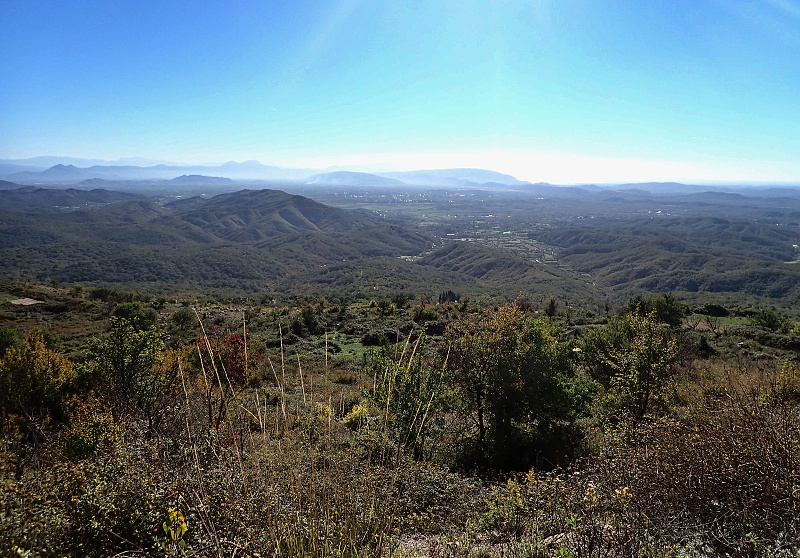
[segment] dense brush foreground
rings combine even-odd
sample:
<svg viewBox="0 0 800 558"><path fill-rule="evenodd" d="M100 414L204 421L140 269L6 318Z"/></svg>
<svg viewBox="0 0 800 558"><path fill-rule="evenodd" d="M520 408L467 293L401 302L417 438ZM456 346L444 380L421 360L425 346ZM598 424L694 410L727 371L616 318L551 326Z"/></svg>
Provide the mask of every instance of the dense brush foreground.
<svg viewBox="0 0 800 558"><path fill-rule="evenodd" d="M694 314L669 295L633 299L618 313L607 307L578 315L553 299L538 305L521 299L495 308L448 296L439 305L401 295L359 306L328 305L324 300L290 306L133 300L73 289L66 307L97 315L93 335L57 334L60 325L30 311L4 310L0 339L0 416L3 488L0 497L0 547L3 556L397 556L470 557L797 556L800 549L800 381L798 328L788 317L772 309L738 315L713 304Z"/></svg>

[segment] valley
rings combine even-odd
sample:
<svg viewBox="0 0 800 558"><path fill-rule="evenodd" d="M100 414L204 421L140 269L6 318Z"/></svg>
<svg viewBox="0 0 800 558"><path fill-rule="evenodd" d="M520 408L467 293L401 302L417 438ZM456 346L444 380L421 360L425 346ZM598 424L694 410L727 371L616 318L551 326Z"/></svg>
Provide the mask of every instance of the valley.
<svg viewBox="0 0 800 558"><path fill-rule="evenodd" d="M469 294L509 300L517 296L562 296L572 304L585 305L590 301L618 301L635 294L674 291L695 300L700 294L724 299L739 295L745 301L766 300L787 308L800 302L800 272L794 262L800 253L800 192L741 189L734 193L710 192L685 193L686 187L656 193L636 188L558 187L532 184L461 187L377 187L284 183L285 193L268 183L246 184L261 187L216 194L213 185L202 183L169 197L138 191L134 183L121 190L28 187L0 190L2 272L9 276L67 283L139 285L147 289L196 289L323 295L344 301L390 295L393 291L409 291L412 296L454 288Z"/></svg>

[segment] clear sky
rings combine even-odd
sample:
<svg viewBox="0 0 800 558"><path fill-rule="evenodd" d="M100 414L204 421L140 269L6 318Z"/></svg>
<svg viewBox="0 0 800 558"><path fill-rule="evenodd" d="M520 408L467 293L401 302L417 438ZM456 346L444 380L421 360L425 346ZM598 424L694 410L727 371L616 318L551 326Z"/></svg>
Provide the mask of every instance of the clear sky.
<svg viewBox="0 0 800 558"><path fill-rule="evenodd" d="M653 180L800 181L800 0L224 0L216 1L140 0L0 0L0 159L51 155L111 159L136 156L190 163L256 159L265 164L310 167L343 166L356 170L467 167L489 168L532 181L569 182Z"/></svg>

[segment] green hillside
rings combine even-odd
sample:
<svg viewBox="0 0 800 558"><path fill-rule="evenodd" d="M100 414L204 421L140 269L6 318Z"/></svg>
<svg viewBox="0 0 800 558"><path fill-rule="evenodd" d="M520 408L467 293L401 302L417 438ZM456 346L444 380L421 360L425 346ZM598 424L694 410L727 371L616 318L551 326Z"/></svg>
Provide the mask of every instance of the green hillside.
<svg viewBox="0 0 800 558"><path fill-rule="evenodd" d="M626 223L612 222L594 223L590 226L570 227L538 233L537 238L558 247L562 260L577 270L589 273L599 284L618 292L737 292L772 298L781 298L795 303L800 302L800 268L791 262L797 259L800 233L797 229L709 217L705 218L667 218L630 221Z"/></svg>

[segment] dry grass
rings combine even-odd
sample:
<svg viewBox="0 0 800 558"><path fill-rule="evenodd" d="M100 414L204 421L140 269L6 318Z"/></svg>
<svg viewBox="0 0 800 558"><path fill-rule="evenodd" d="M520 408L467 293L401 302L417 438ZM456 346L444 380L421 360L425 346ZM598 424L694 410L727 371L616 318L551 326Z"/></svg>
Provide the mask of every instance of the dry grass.
<svg viewBox="0 0 800 558"><path fill-rule="evenodd" d="M1 448L5 466L24 458L24 468L5 467L0 503L0 556L309 556L370 557L387 556L476 557L763 556L796 556L800 549L800 372L795 365L760 360L688 361L682 383L675 388L669 414L620 425L599 437L598 452L566 470L496 477L486 484L427 462L414 461L394 443L378 408L361 428L350 430L341 421L373 380L359 373L353 382L341 382L343 372L326 361L307 363L280 350L256 362L246 361L247 382L234 382L206 336L200 344L169 352L157 370L172 379L175 396L159 409L158 432L142 436L144 418L114 424L107 412L99 422L76 412L69 429L43 425L44 441L35 446L6 431ZM104 441L84 456L65 453L68 437L79 430ZM164 526L172 509L186 517L185 547L170 539Z"/></svg>

